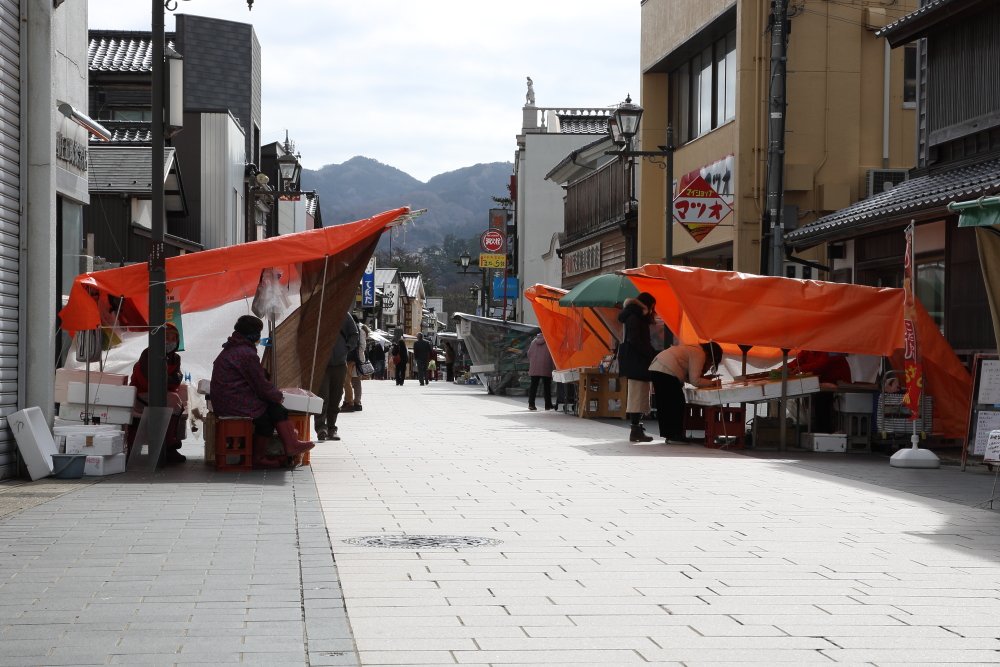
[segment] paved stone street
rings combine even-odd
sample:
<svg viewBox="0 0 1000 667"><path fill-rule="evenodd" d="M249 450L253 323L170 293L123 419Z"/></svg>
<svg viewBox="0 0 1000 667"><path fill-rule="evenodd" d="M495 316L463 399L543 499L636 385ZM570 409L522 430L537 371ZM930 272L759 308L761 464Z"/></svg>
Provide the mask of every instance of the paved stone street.
<svg viewBox="0 0 1000 667"><path fill-rule="evenodd" d="M692 667L767 663L876 665L995 664L999 661L1000 514L892 488L898 482L917 489L923 479L933 494L988 498L991 476L953 471L893 471L884 458L867 459L872 465L830 463L832 475L817 469L828 456L813 462L759 458L698 448L629 444L622 428L541 411L529 413L521 402L488 396L479 387L408 383L402 389L388 383L365 383L365 413L341 415L342 442L323 444L313 463L357 645L363 665L631 665L645 662ZM472 536L503 540L498 546L420 551L353 546L342 540L384 534ZM947 491L947 485L971 487L972 491Z"/></svg>
<svg viewBox="0 0 1000 667"><path fill-rule="evenodd" d="M926 665L993 665L1000 661L1000 565L1000 513L971 506L988 498L993 477L979 472L893 470L881 457L811 456L768 458L694 448L630 444L621 425L588 421L544 411L528 412L522 401L488 396L478 387L366 382L363 413L340 416L342 441L319 444L311 467L294 471L216 474L189 448L190 462L156 475L126 473L92 484L54 481L0 488L0 503L12 513L0 518L0 665L192 665L246 663L279 666L360 665L685 665L689 667L765 664ZM489 538L501 543L464 548L380 548L346 543L355 538L404 535Z"/></svg>

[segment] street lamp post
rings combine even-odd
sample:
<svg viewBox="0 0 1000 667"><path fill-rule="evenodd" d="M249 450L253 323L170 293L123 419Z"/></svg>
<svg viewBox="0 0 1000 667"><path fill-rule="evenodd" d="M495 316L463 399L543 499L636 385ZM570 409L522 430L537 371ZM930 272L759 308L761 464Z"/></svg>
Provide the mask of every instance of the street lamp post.
<svg viewBox="0 0 1000 667"><path fill-rule="evenodd" d="M474 284L470 285L470 293L479 304L481 308L482 316L487 316L487 290L486 277L487 271L484 269L478 269L472 273L479 273L482 278L482 288ZM471 256L467 251L463 251L459 258L459 262L462 269L462 274L467 276L471 260Z"/></svg>
<svg viewBox="0 0 1000 667"><path fill-rule="evenodd" d="M609 122L609 130L613 143L619 146L619 150L605 151L605 154L627 158L644 157L666 171L665 210L665 264L673 264L673 218L672 214L673 184L673 156L674 152L672 123L668 123L666 146L658 146L659 151L632 151L632 140L637 133L643 110L641 106L632 103L629 95L625 102L616 108Z"/></svg>

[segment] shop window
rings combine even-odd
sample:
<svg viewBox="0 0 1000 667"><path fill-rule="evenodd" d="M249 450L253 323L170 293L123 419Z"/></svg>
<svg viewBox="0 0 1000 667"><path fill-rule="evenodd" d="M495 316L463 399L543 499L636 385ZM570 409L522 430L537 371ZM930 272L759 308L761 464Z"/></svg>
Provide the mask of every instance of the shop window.
<svg viewBox="0 0 1000 667"><path fill-rule="evenodd" d="M671 74L671 89L672 121L676 130L676 140L680 145L705 134L735 118L736 104L735 86L736 80L736 32L732 32L708 46L697 55L683 64Z"/></svg>
<svg viewBox="0 0 1000 667"><path fill-rule="evenodd" d="M152 111L148 109L144 110L140 109L117 109L112 112L112 120L136 122L152 122Z"/></svg>
<svg viewBox="0 0 1000 667"><path fill-rule="evenodd" d="M907 45L904 49L903 99L904 108L916 108L917 63L917 45Z"/></svg>
<svg viewBox="0 0 1000 667"><path fill-rule="evenodd" d="M917 263L917 295L920 301L942 333L944 333L944 314L945 264L944 260Z"/></svg>

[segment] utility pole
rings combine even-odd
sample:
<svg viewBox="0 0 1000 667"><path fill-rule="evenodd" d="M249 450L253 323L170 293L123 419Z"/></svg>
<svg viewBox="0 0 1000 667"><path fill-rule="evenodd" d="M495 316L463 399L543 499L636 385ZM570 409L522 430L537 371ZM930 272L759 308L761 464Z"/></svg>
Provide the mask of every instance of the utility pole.
<svg viewBox="0 0 1000 667"><path fill-rule="evenodd" d="M768 273L773 276L780 276L784 258L783 235L783 213L784 199L783 180L785 145L787 34L788 22L787 13L789 0L774 0L771 21L771 42L769 100L769 133L766 212L764 229L765 243L769 235L770 245L770 267L762 266L762 274Z"/></svg>
<svg viewBox="0 0 1000 667"><path fill-rule="evenodd" d="M164 233L164 0L152 0L152 85L151 170L152 188L151 239L149 247L148 268L149 275L148 318L149 329L148 342L149 432L155 437L166 430L161 422L167 403L167 375L165 318L166 302L166 285ZM157 468L165 463L166 447L161 447ZM150 456L154 443L150 442Z"/></svg>
<svg viewBox="0 0 1000 667"><path fill-rule="evenodd" d="M674 151L672 122L668 122L666 146L659 148L665 153L666 171L666 213L665 217L666 229L666 237L665 264L669 265L673 263L673 206L674 190L673 186L674 176Z"/></svg>

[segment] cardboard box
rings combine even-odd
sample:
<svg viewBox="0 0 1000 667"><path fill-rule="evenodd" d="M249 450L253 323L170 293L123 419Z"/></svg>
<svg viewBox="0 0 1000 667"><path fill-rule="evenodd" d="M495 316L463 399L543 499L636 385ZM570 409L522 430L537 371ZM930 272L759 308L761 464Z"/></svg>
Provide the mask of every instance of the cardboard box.
<svg viewBox="0 0 1000 667"><path fill-rule="evenodd" d="M56 369L55 384L55 402L60 403L68 402L68 386L70 382L77 382L84 383L86 379L86 371L82 369L62 369ZM91 371L90 376L91 383L114 386L124 386L128 384L129 377L125 375Z"/></svg>
<svg viewBox="0 0 1000 667"><path fill-rule="evenodd" d="M90 404L114 407L132 408L135 402L137 387L129 386L99 385L92 382L90 386ZM83 404L87 402L85 389L87 385L77 382L70 382L67 393L67 403Z"/></svg>
<svg viewBox="0 0 1000 667"><path fill-rule="evenodd" d="M119 424L121 425L130 424L132 419L132 413L131 408L113 407L97 405L90 405L90 413L96 417L100 417L102 424ZM62 419L77 422L83 425L85 406L82 404L65 403L60 405L59 415Z"/></svg>
<svg viewBox="0 0 1000 667"><path fill-rule="evenodd" d="M802 447L809 450L819 452L847 452L847 434L802 433Z"/></svg>
<svg viewBox="0 0 1000 667"><path fill-rule="evenodd" d="M52 474L53 470L51 455L59 453L40 408L36 407L30 407L23 410L10 414L7 418L9 426L15 437L20 452L32 481L46 477Z"/></svg>
<svg viewBox="0 0 1000 667"><path fill-rule="evenodd" d="M90 435L84 434L76 434L66 435L65 447L68 454L81 454L107 456L124 453L125 440L123 432L119 431L116 433L104 431Z"/></svg>
<svg viewBox="0 0 1000 667"><path fill-rule="evenodd" d="M121 473L125 471L126 467L126 455L124 453L108 456L87 456L84 471L84 475L89 476L101 476Z"/></svg>

